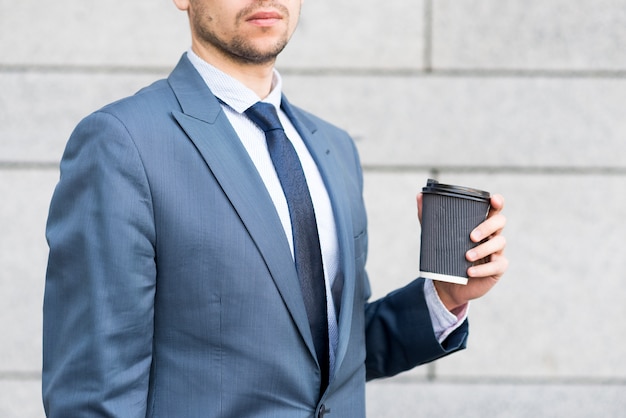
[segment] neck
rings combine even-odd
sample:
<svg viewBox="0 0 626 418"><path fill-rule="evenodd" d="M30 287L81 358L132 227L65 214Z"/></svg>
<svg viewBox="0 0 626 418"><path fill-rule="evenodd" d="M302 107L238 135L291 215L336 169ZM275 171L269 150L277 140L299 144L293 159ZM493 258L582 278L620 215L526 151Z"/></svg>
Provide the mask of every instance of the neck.
<svg viewBox="0 0 626 418"><path fill-rule="evenodd" d="M271 90L275 60L265 63L242 63L224 55L204 48L196 43L192 43L192 49L199 57L220 70L236 79L256 93L261 100L268 96Z"/></svg>

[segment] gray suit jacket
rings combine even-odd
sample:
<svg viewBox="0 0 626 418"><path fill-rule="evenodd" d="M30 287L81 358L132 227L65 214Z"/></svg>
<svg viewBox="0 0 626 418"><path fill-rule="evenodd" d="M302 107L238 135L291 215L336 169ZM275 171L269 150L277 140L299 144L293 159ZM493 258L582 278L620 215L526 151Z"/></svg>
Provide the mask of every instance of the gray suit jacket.
<svg viewBox="0 0 626 418"><path fill-rule="evenodd" d="M46 232L50 248L44 304L43 398L48 417L313 417L322 407L338 418L365 416L365 380L392 375L465 347L467 324L458 329L442 346L434 339L420 279L380 300L368 303L370 290L364 266L367 252L366 216L362 198L362 173L354 144L346 133L284 101L284 108L298 130L319 167L330 196L336 220L343 280L336 370L324 395L319 399L320 375L292 258L277 213L259 175L217 101L184 55L170 76L85 118L72 134L61 162L61 177L52 200Z"/></svg>

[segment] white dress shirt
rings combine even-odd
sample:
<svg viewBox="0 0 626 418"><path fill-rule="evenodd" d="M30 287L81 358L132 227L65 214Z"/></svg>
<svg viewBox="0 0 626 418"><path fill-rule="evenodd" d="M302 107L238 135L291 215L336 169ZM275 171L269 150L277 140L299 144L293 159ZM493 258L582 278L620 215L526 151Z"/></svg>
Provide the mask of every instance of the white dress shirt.
<svg viewBox="0 0 626 418"><path fill-rule="evenodd" d="M253 123L243 112L261 99L250 89L237 80L214 67L203 60L190 49L186 55L212 92L221 102L222 108L249 155L263 181L274 204L280 219L293 256L293 241L289 211L286 200L267 147L264 132ZM285 113L281 110L282 80L278 71L274 70L271 93L261 100L274 105L287 136L298 154L307 182L315 211L322 256L326 287L330 351L330 361L331 373L334 367L335 354L338 337L336 315L330 289L339 269L339 254L335 222L330 200L318 169L304 142ZM458 317L447 310L441 302L431 281L426 279L425 295L436 335L440 342L462 323L467 314L467 308Z"/></svg>

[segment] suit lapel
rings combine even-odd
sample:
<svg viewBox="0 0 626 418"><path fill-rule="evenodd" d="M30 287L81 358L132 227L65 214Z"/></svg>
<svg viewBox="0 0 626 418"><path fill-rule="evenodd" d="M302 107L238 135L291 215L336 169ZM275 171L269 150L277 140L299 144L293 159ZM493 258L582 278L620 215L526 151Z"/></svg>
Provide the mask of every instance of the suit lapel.
<svg viewBox="0 0 626 418"><path fill-rule="evenodd" d="M272 277L284 301L313 356L314 348L297 275L289 247L279 218L272 201L260 176L218 102L189 61L184 56L168 80L182 108L182 112L172 111L173 116L201 154L251 236L264 259Z"/></svg>
<svg viewBox="0 0 626 418"><path fill-rule="evenodd" d="M332 151L331 140L322 131L318 131L313 121L308 118L291 105L283 95L281 106L290 119L302 138L316 163L325 185L330 198L336 225L340 254L341 270L344 280L340 314L338 319L339 331L339 338L336 356L336 370L346 354L351 326L355 294L354 250L354 238L350 209L350 203L346 199L346 186L344 182L344 176L340 167L339 156Z"/></svg>

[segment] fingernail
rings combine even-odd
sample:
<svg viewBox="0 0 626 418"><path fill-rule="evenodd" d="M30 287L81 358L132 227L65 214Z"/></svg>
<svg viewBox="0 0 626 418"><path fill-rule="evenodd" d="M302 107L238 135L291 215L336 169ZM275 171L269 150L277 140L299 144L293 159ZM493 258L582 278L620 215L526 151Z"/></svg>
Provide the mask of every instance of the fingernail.
<svg viewBox="0 0 626 418"><path fill-rule="evenodd" d="M471 235L471 238L476 242L480 241L482 238L482 234L480 230L474 230Z"/></svg>
<svg viewBox="0 0 626 418"><path fill-rule="evenodd" d="M470 260L468 261L473 261L475 260L477 256L475 251L471 250L467 252L467 258Z"/></svg>

